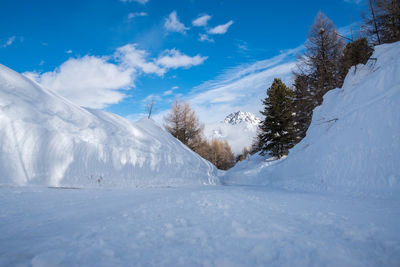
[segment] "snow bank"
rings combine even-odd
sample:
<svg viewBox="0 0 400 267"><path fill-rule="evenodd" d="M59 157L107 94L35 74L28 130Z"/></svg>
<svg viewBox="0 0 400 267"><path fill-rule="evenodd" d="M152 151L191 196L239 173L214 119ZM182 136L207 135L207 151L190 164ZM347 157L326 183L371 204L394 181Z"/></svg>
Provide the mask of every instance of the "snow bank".
<svg viewBox="0 0 400 267"><path fill-rule="evenodd" d="M268 162L258 156L239 164L226 174L225 179L227 183L258 184L282 187L287 189L313 191L328 191L350 193L392 194L400 192L400 42L377 46L371 60L365 65L360 65L350 70L342 88L330 91L325 95L323 104L315 109L312 122L305 138L291 150L288 157L277 162Z"/></svg>
<svg viewBox="0 0 400 267"><path fill-rule="evenodd" d="M29 79L0 64L0 184L67 186L111 186L115 187L130 186L155 186L193 184L216 184L216 170L213 165L201 158L159 127L152 121L145 119L133 124L129 121L116 115L102 111L81 108L56 94L41 87Z"/></svg>

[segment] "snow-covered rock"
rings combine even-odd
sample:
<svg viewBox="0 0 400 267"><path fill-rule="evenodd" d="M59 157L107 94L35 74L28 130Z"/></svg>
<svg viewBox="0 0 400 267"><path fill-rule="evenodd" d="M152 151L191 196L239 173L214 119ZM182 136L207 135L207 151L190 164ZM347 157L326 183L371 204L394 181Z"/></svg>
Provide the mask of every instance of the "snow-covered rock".
<svg viewBox="0 0 400 267"><path fill-rule="evenodd" d="M227 140L232 148L233 152L237 155L241 153L243 148L251 146L252 143L257 133L258 126L261 120L252 113L248 112L237 111L230 114L221 122L209 124L205 125L205 133L207 138L210 139L216 138L222 140Z"/></svg>
<svg viewBox="0 0 400 267"><path fill-rule="evenodd" d="M23 76L0 64L0 184L67 186L112 186L116 187L135 186L162 186L192 184L212 184L217 182L215 167L197 155L150 120L144 119L134 124L119 116L104 111L81 108L53 92L49 91Z"/></svg>
<svg viewBox="0 0 400 267"><path fill-rule="evenodd" d="M223 122L226 123L230 124L235 125L243 123L247 125L245 126L252 127L258 127L259 123L260 125L261 120L252 113L250 112L246 112L238 111L228 115L224 120Z"/></svg>
<svg viewBox="0 0 400 267"><path fill-rule="evenodd" d="M277 162L270 162L258 156L253 157L250 161L245 161L238 164L226 174L226 182L231 183L265 185L281 187L288 189L314 191L328 191L348 193L393 194L400 192L400 42L377 46L371 60L365 65L360 65L350 70L345 80L343 87L328 92L324 97L323 104L315 109L311 125L305 138L291 150L288 157Z"/></svg>

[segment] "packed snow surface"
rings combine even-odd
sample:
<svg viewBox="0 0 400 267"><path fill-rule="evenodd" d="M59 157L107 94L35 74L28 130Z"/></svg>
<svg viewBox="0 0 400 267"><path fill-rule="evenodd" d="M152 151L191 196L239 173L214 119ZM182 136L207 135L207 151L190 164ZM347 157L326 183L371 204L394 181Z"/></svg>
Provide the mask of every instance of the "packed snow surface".
<svg viewBox="0 0 400 267"><path fill-rule="evenodd" d="M287 158L276 161L269 161L259 156L255 156L238 164L225 175L225 182L239 184L267 185L294 190L317 191L326 191L355 194L400 194L400 42L377 46L371 60L365 65L360 65L350 70L342 88L329 91L324 97L323 104L315 109L311 125L307 132L307 136L291 150Z"/></svg>
<svg viewBox="0 0 400 267"><path fill-rule="evenodd" d="M236 155L241 154L242 150L246 147L250 147L256 137L258 126L261 120L252 113L248 112L237 111L228 115L222 122L212 123L205 125L205 134L208 139L214 139L212 138L229 141L228 142L232 148L232 150Z"/></svg>
<svg viewBox="0 0 400 267"><path fill-rule="evenodd" d="M197 186L193 187L118 189L57 189L24 187L16 188L0 188L0 266L294 266L400 266L400 199L344 196L280 191L261 187L239 186Z"/></svg>
<svg viewBox="0 0 400 267"><path fill-rule="evenodd" d="M81 108L54 93L43 88L27 78L0 64L0 184L68 186L111 186L115 187L134 186L152 186L194 184L216 184L216 169L212 164L204 160L151 121L144 119L134 124L127 120L116 115L102 111Z"/></svg>

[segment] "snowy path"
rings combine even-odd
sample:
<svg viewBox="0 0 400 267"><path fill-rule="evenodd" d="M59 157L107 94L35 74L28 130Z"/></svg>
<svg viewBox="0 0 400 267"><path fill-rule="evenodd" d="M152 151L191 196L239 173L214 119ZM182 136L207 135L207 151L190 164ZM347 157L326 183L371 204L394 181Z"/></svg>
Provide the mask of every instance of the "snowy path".
<svg viewBox="0 0 400 267"><path fill-rule="evenodd" d="M118 190L25 188L0 188L0 266L31 266L214 266L400 266L400 198L376 199L371 198L287 192L253 187L203 186L205 187L155 188Z"/></svg>

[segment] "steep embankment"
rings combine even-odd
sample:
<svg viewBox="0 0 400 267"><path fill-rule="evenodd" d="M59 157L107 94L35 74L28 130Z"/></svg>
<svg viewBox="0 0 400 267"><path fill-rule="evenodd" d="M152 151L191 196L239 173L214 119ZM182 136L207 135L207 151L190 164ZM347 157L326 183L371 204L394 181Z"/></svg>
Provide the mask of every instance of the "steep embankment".
<svg viewBox="0 0 400 267"><path fill-rule="evenodd" d="M225 181L229 183L270 185L293 190L326 191L353 193L391 194L400 192L400 42L396 43L377 46L371 60L365 65L360 65L350 70L341 89L332 90L325 95L323 104L315 109L311 125L305 138L291 150L288 157L279 161L267 162L258 156L239 164L227 173Z"/></svg>
<svg viewBox="0 0 400 267"><path fill-rule="evenodd" d="M113 114L97 110L86 109L75 105L54 93L41 87L25 77L0 64L0 184L8 184L27 185L34 184L56 186L151 186L216 183L216 170L213 165L201 158L151 121L144 119L134 124L125 119Z"/></svg>

